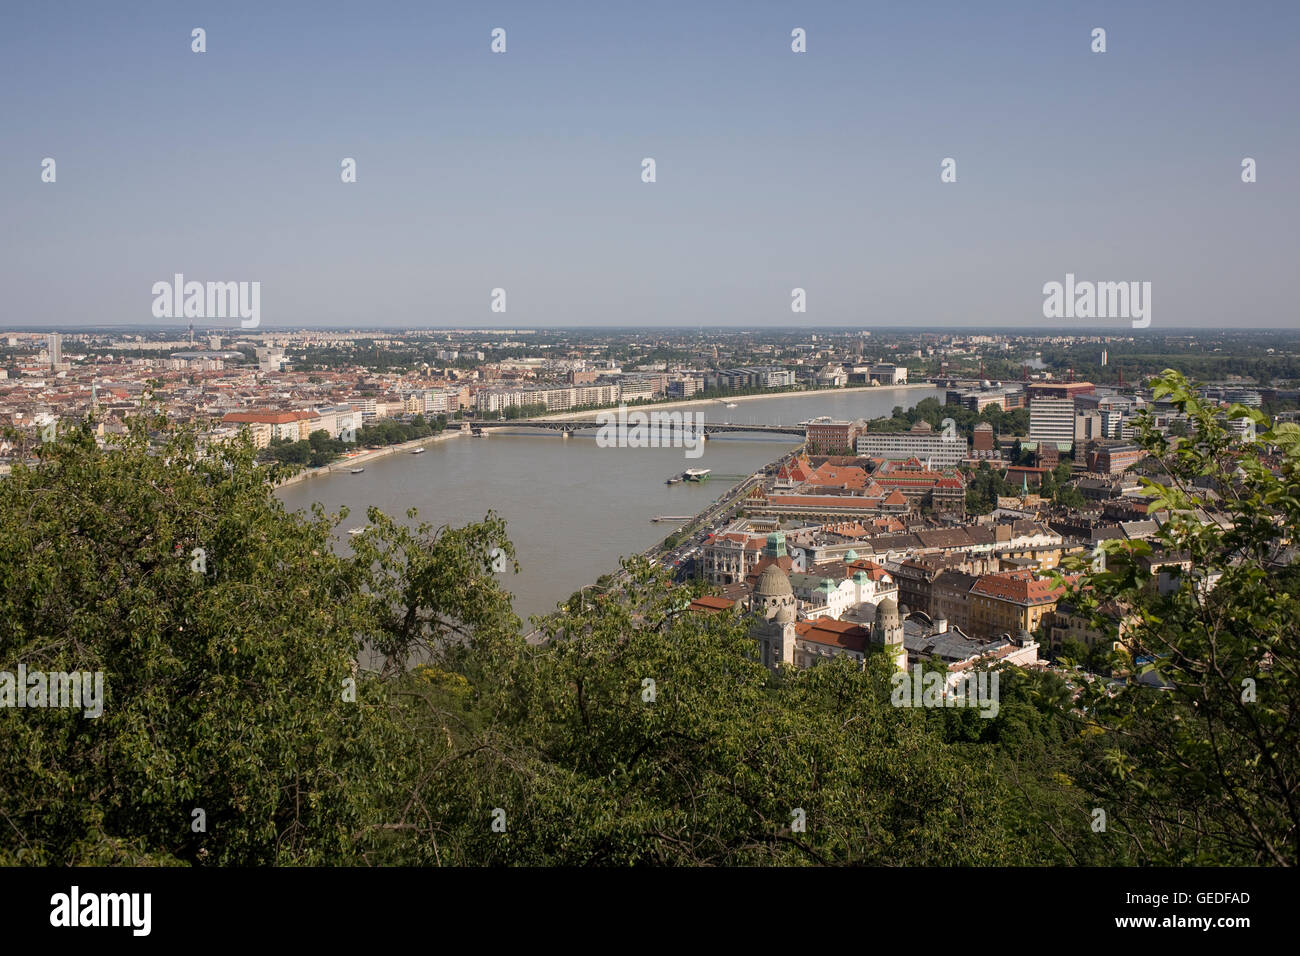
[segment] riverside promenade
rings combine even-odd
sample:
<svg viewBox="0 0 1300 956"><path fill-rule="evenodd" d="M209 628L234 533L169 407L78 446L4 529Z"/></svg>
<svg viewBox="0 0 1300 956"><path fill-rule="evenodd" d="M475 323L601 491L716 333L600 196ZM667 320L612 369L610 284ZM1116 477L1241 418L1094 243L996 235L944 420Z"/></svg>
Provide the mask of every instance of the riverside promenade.
<svg viewBox="0 0 1300 956"><path fill-rule="evenodd" d="M323 476L340 472L346 472L367 462L391 455L409 451L422 446L459 437L462 433L459 427L453 428L449 427L441 433L407 442L376 449L366 449L326 465L315 468L307 468L278 482L276 488L288 486L309 478Z"/></svg>

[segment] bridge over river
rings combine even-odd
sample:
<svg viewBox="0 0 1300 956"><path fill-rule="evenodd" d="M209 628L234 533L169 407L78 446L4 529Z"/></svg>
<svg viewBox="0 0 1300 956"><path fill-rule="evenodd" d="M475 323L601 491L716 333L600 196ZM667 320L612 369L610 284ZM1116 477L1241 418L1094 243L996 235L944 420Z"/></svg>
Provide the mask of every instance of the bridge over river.
<svg viewBox="0 0 1300 956"><path fill-rule="evenodd" d="M608 425L619 427L642 427L651 431L680 429L684 426L679 418L657 419L647 412L647 421L643 424L639 420L623 423L618 420L578 419L563 420L551 419L479 420L467 420L460 423L463 431L480 432L487 429L522 428L536 429L570 435L581 429L599 428ZM806 435L806 427L802 425L743 424L704 422L704 434L741 433L774 434L797 436L801 438ZM695 424L686 425L691 434L695 434ZM672 413L663 412L664 417Z"/></svg>

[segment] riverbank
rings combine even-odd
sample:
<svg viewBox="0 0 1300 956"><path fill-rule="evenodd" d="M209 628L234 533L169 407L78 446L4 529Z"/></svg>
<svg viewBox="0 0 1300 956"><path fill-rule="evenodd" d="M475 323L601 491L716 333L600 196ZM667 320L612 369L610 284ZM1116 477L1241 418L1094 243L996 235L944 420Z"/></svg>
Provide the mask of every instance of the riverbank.
<svg viewBox="0 0 1300 956"><path fill-rule="evenodd" d="M643 403L627 407L637 409L658 410L710 405L724 406L729 402L739 403L749 400L837 395L854 392L882 393L895 390L926 389L934 390L939 387L929 383L910 383L901 385L881 386L857 386L841 388L814 389L795 391L771 391L720 398L687 399L665 402ZM559 420L586 419L606 411L616 410L618 406L611 406L601 409L593 409L579 412L561 413L534 416L533 420L548 419Z"/></svg>
<svg viewBox="0 0 1300 956"><path fill-rule="evenodd" d="M421 446L458 437L461 433L458 426L454 428L450 426L441 433L407 442L376 449L365 450L320 467L306 469L275 484L277 489L300 482L309 478L341 472L346 472L367 462L390 455L412 450Z"/></svg>
<svg viewBox="0 0 1300 956"><path fill-rule="evenodd" d="M712 398L643 403L628 407L643 410L659 410L716 406L723 408L728 401L737 403L750 400L832 396L849 393L883 393L900 390L926 389L933 390L937 387L929 383L910 383L903 385L879 386L860 386L792 391L772 391L732 396L722 399ZM297 483L308 478L322 476L350 469L372 459L408 450L425 443L449 440L461 434L459 420L452 419L440 435L361 453L318 468L306 469L278 483L277 488ZM616 411L618 405L600 409L535 416L532 420L556 420L589 419L603 412Z"/></svg>

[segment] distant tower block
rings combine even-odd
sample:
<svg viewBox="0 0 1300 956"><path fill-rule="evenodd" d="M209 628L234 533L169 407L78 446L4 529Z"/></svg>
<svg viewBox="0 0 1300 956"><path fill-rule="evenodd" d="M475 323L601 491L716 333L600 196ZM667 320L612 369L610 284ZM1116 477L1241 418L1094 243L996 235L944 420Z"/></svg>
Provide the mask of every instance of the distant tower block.
<svg viewBox="0 0 1300 956"><path fill-rule="evenodd" d="M1106 367L1108 363L1108 350L1104 349L1101 352L1101 358L1100 363L1102 367Z"/></svg>

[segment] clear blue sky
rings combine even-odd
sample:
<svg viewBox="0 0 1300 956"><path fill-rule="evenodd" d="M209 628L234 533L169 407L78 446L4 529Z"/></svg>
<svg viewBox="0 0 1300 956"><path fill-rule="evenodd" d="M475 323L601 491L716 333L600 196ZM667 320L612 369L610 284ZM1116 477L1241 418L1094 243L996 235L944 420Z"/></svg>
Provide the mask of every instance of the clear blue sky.
<svg viewBox="0 0 1300 956"><path fill-rule="evenodd" d="M791 326L790 288L807 289L809 325L1042 326L1043 283L1064 278L1152 282L1152 327L1295 326L1300 176L1300 2L972 2L501 3L15 2L0 7L0 278L5 289L0 325L151 323L152 284L182 271L188 279L262 282L262 328L305 325L686 325ZM507 289L507 315L489 312L491 288ZM1240 182L1242 157L1258 160L1258 183ZM492 28L507 29L507 54L489 52ZM358 183L340 183L342 158L357 159ZM792 28L807 29L808 53L790 52ZM1108 52L1090 52L1091 28L1106 28ZM207 29L207 53L190 52L192 27ZM641 158L656 158L658 182L641 183ZM957 159L957 183L939 182L944 157ZM57 160L57 183L39 181L45 156Z"/></svg>

